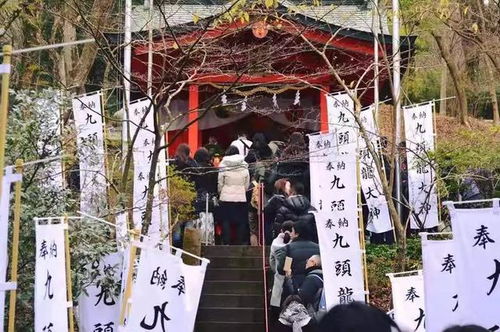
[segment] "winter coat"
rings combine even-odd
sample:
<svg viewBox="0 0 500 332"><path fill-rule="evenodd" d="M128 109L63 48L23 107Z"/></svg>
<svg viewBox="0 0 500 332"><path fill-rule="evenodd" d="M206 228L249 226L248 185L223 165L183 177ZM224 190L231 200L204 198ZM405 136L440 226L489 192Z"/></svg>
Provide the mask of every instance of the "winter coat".
<svg viewBox="0 0 500 332"><path fill-rule="evenodd" d="M193 175L191 173L195 172L195 168L199 167L197 163L194 159L190 158L186 160L188 161L184 161L177 157L175 157L173 164L178 172L179 172L184 175L186 179L192 182L194 181Z"/></svg>
<svg viewBox="0 0 500 332"><path fill-rule="evenodd" d="M276 251L277 272L282 275L286 274L283 270L286 256L293 258L292 259L292 277L294 289L300 288L305 277L305 266L308 259L314 255L319 255L319 248L318 244L311 241L300 238L297 238L290 243Z"/></svg>
<svg viewBox="0 0 500 332"><path fill-rule="evenodd" d="M231 155L223 158L219 166L220 168L218 176L218 184L219 200L223 202L247 202L246 193L250 183L250 178L247 164L242 155Z"/></svg>
<svg viewBox="0 0 500 332"><path fill-rule="evenodd" d="M285 195L275 194L267 201L267 203L264 208L265 221L271 224L275 222L276 216L281 207L283 207L283 206L286 199Z"/></svg>
<svg viewBox="0 0 500 332"><path fill-rule="evenodd" d="M319 298L321 295L319 291L323 288L323 274L321 268L316 266L306 269L305 272L306 274L301 286L297 291L297 293L300 297L303 303L307 308L309 305L316 306L319 302ZM317 310L317 308L314 309Z"/></svg>
<svg viewBox="0 0 500 332"><path fill-rule="evenodd" d="M270 303L271 306L280 307L281 305L281 297L283 289L283 285L285 277L277 272L277 268L276 251L280 248L284 247L286 245L284 242L284 237L285 233L280 233L273 241L270 248L269 262L271 271L274 272L274 280Z"/></svg>
<svg viewBox="0 0 500 332"><path fill-rule="evenodd" d="M191 176L194 181L197 196L195 202L195 210L198 212L205 211L206 207L206 203L207 195L208 193L209 205L209 211L213 213L214 205L215 205L214 198L216 197L218 188L218 169L212 166L207 163L200 163L198 167L193 171L195 174Z"/></svg>
<svg viewBox="0 0 500 332"><path fill-rule="evenodd" d="M194 180L195 184L195 188L197 193L202 193L217 194L218 169L208 164L199 164L199 167L192 171L197 174L192 176Z"/></svg>
<svg viewBox="0 0 500 332"><path fill-rule="evenodd" d="M318 242L317 236L317 232L314 215L311 212L315 211L314 207L312 207L309 201L305 196L301 195L295 195L287 198L284 202L282 207L278 209L275 219L275 229L280 227L283 222L289 220L296 222L299 221L303 221L307 223L308 227L308 235L303 234L304 237L315 242Z"/></svg>

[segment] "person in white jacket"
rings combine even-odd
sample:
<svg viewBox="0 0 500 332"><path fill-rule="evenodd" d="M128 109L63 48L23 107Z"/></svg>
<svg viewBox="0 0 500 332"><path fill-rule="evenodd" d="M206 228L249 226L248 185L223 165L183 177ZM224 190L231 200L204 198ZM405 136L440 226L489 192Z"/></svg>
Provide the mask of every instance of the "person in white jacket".
<svg viewBox="0 0 500 332"><path fill-rule="evenodd" d="M246 195L250 182L250 177L248 169L248 165L244 160L244 156L240 155L237 147L231 145L226 151L224 157L219 165L218 184L218 189L220 205L220 218L222 222L222 235L224 244L230 244L231 240L231 223L237 226L237 244L248 244L249 235L247 199Z"/></svg>
<svg viewBox="0 0 500 332"><path fill-rule="evenodd" d="M246 157L253 143L249 140L247 139L246 134L242 133L239 133L237 139L231 142L230 146L235 146L238 150L239 154L243 156L244 157Z"/></svg>

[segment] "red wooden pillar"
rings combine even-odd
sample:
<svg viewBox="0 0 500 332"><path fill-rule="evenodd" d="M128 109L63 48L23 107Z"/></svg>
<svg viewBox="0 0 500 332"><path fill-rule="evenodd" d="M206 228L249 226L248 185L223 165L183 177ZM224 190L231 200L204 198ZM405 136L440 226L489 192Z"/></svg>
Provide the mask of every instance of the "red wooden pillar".
<svg viewBox="0 0 500 332"><path fill-rule="evenodd" d="M188 144L193 155L198 148L199 144L199 126L196 120L198 116L199 102L199 91L197 85L190 85L189 88L188 116L188 123L194 121L188 128Z"/></svg>
<svg viewBox="0 0 500 332"><path fill-rule="evenodd" d="M322 86L322 90L320 90L320 131L323 132L328 132L328 118L327 99L327 95L329 92L329 86Z"/></svg>

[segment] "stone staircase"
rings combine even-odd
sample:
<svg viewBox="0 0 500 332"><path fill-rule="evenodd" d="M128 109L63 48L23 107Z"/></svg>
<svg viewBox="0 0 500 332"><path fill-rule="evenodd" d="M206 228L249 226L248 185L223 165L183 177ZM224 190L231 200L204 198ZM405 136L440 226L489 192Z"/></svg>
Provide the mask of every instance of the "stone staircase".
<svg viewBox="0 0 500 332"><path fill-rule="evenodd" d="M264 287L262 265L262 248L246 246L206 246L202 248L203 256L210 260L200 301L195 332L260 332L265 330Z"/></svg>

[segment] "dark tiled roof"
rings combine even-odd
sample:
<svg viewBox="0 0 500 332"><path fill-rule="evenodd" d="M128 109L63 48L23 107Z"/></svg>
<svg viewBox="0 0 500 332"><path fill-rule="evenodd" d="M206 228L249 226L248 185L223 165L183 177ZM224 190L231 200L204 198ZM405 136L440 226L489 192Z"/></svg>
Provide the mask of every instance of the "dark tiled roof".
<svg viewBox="0 0 500 332"><path fill-rule="evenodd" d="M290 15L299 15L306 19L308 23L321 22L343 28L366 32L372 32L372 10L366 7L364 0L323 0L319 6L304 5L304 3L296 0L280 0L280 5L290 12ZM165 18L170 26L175 26L190 23L196 17L200 19L207 18L221 13L228 9L230 4L228 2L216 4L212 3L219 0L180 0L186 3L178 2L165 5L161 11L157 9L153 12L152 29L161 29L165 27ZM149 19L148 8L142 6L138 6L134 8L132 20L132 31L137 32L147 29ZM388 34L387 20L383 17L382 22L383 33Z"/></svg>

